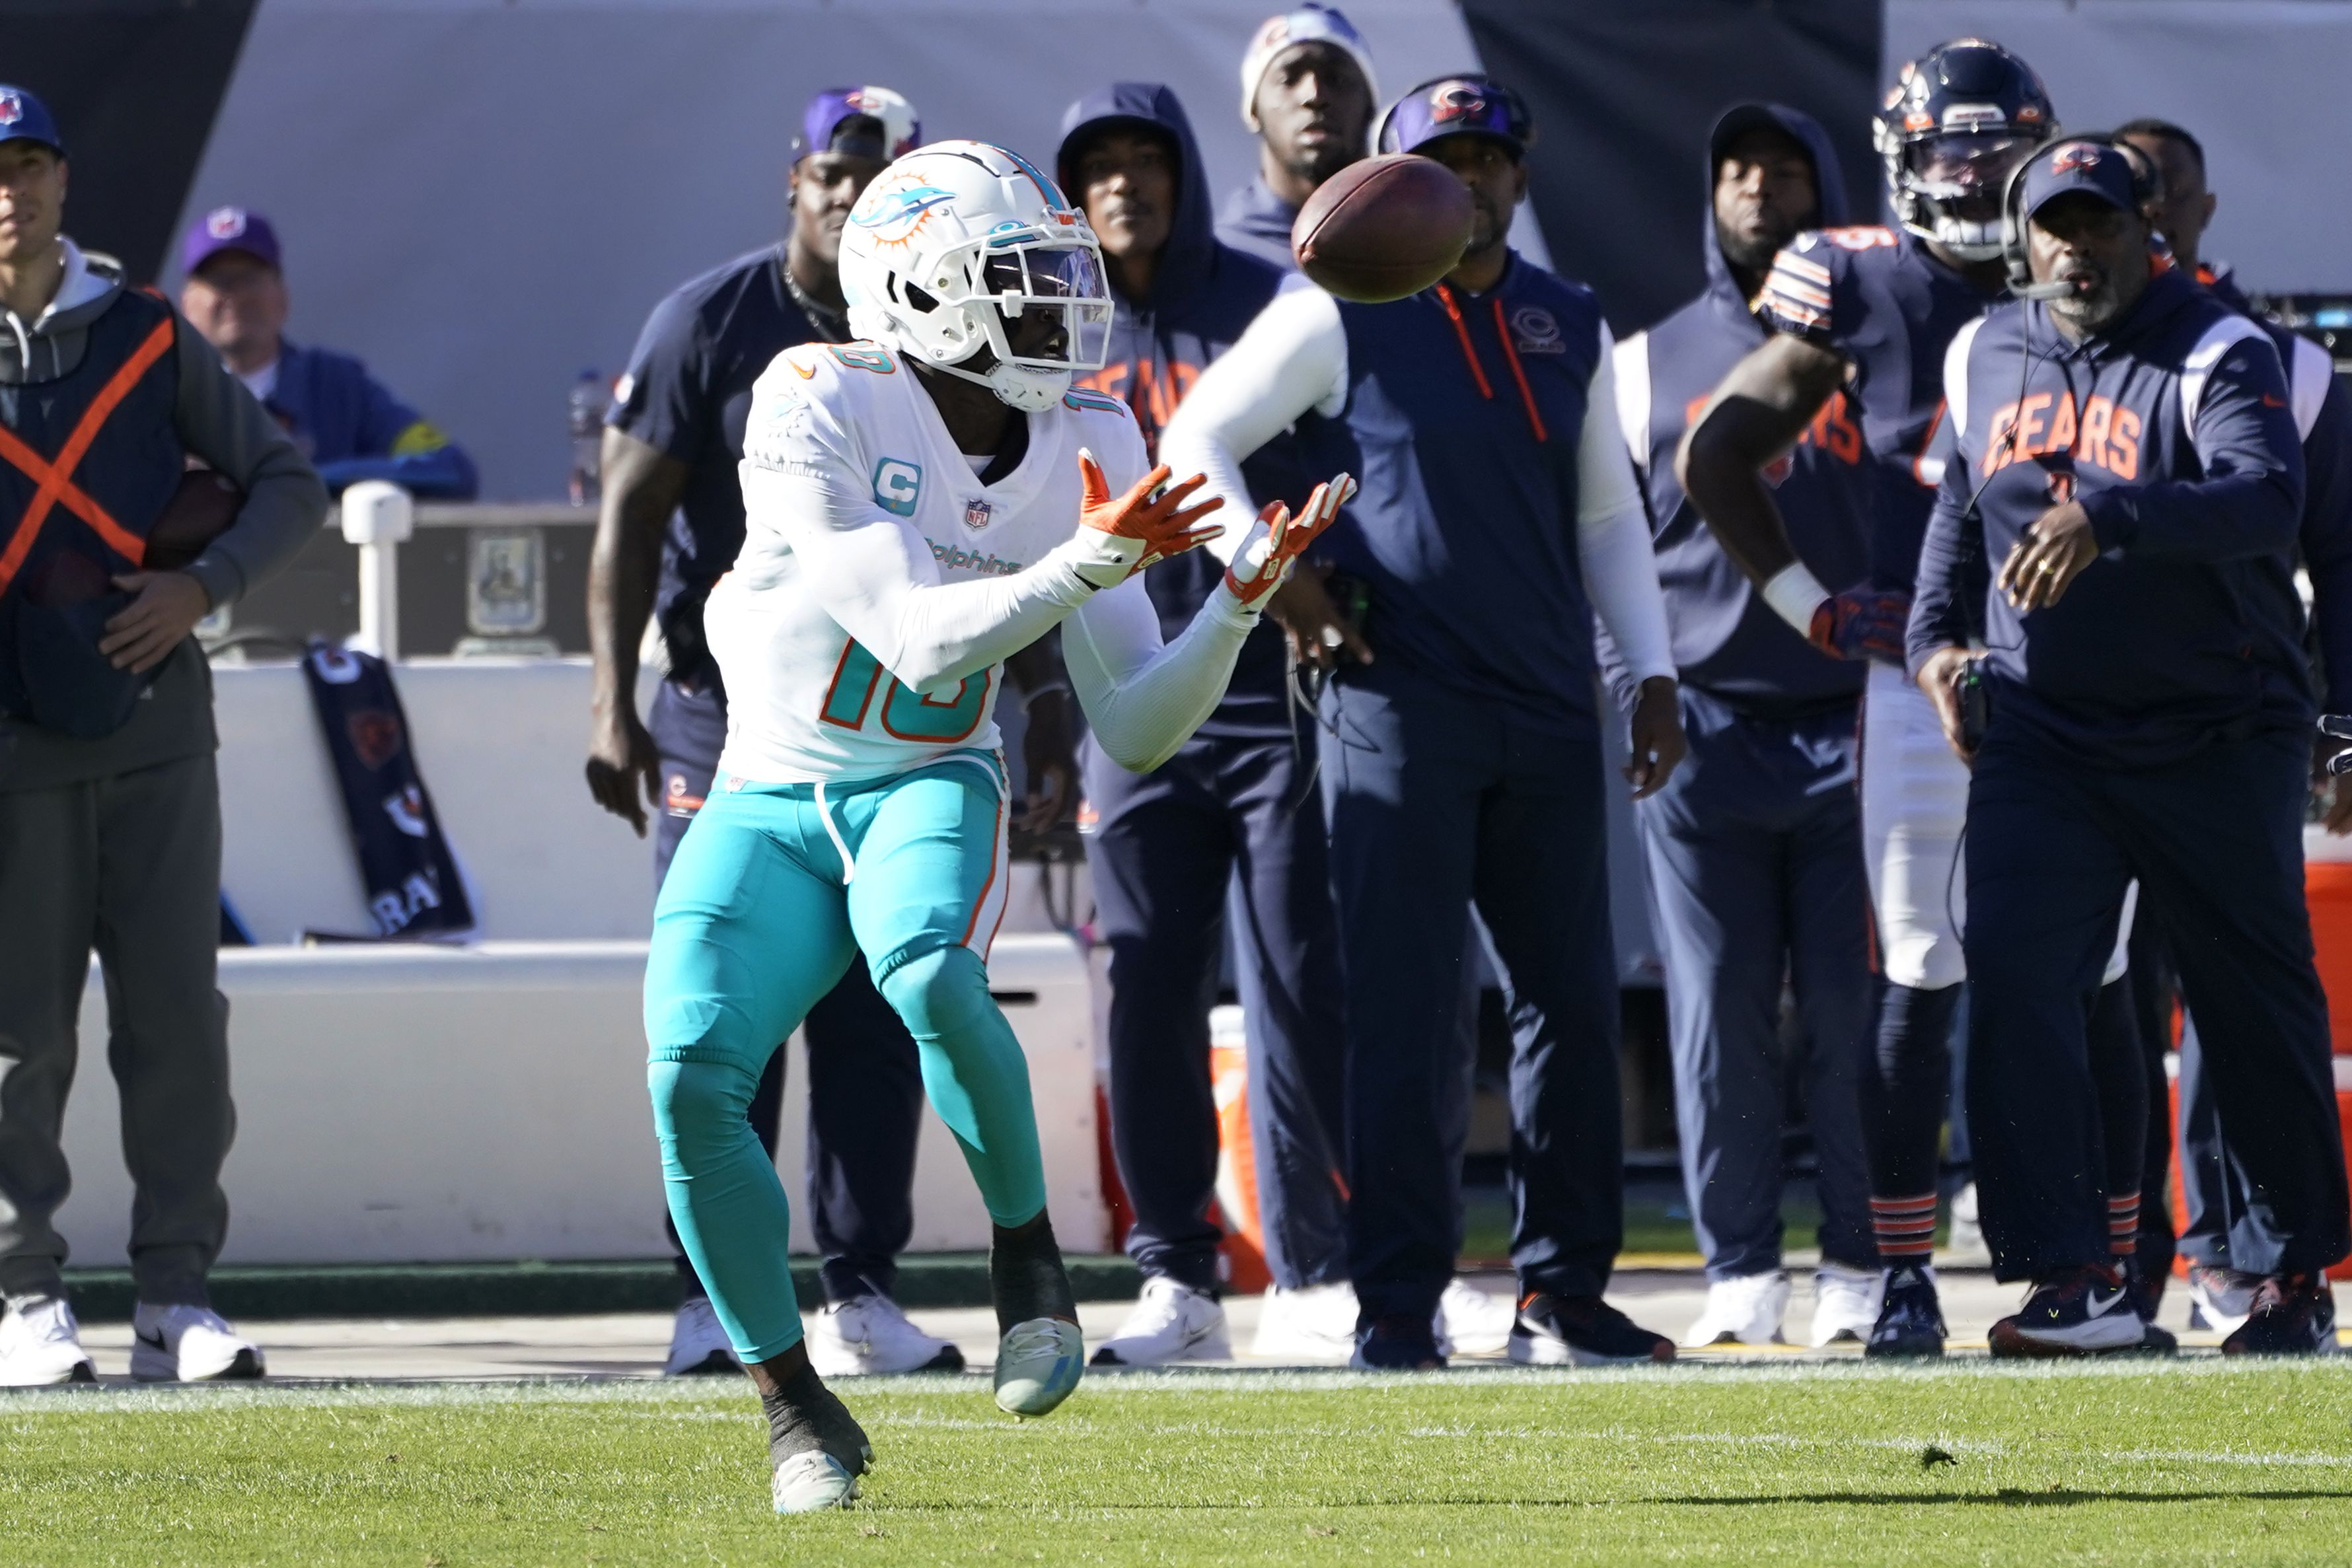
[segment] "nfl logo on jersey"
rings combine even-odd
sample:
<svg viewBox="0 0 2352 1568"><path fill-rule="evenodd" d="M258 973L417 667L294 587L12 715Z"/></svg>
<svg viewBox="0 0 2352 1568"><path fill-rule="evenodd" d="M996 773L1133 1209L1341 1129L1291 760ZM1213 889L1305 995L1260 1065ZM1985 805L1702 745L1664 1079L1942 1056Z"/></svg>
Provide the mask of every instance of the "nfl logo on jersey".
<svg viewBox="0 0 2352 1568"><path fill-rule="evenodd" d="M975 498L967 501L963 515L963 521L968 529L977 532L984 530L991 523L992 512L992 503L983 498Z"/></svg>

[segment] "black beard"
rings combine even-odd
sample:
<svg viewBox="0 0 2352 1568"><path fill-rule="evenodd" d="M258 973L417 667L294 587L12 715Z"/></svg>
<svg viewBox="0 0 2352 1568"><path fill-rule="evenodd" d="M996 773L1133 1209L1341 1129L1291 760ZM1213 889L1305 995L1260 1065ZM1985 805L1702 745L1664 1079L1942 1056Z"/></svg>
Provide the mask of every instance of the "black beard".
<svg viewBox="0 0 2352 1568"><path fill-rule="evenodd" d="M1724 256L1733 268L1759 275L1769 270L1775 257L1786 242L1785 238L1768 235L1748 242L1727 237L1718 231L1718 246Z"/></svg>
<svg viewBox="0 0 2352 1568"><path fill-rule="evenodd" d="M2121 291L2116 278L2111 274L2101 277L2097 287L2087 295L2071 294L2047 302L2051 312L2085 336L2097 333L2115 321L2122 312Z"/></svg>

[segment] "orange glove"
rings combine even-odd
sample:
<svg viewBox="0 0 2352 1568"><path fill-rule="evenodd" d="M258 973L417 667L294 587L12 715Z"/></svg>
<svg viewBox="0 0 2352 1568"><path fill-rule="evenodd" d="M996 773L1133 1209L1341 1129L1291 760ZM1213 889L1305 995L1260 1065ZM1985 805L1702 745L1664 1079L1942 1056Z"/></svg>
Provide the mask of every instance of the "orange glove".
<svg viewBox="0 0 2352 1568"><path fill-rule="evenodd" d="M1060 548L1081 579L1097 588L1111 587L1159 561L1203 545L1222 534L1221 526L1201 524L1201 520L1223 506L1222 498L1213 497L1196 507L1184 505L1205 483L1205 476L1196 476L1160 493L1153 494L1171 475L1164 465L1154 468L1127 492L1113 499L1103 472L1089 451L1079 454L1082 483L1080 526L1074 540Z"/></svg>
<svg viewBox="0 0 2352 1568"><path fill-rule="evenodd" d="M1236 552L1224 575L1224 587L1244 609L1255 609L1285 580L1297 559L1334 521L1340 507L1358 488L1350 476L1343 473L1317 486L1295 519L1280 502L1270 504L1259 514L1259 525Z"/></svg>

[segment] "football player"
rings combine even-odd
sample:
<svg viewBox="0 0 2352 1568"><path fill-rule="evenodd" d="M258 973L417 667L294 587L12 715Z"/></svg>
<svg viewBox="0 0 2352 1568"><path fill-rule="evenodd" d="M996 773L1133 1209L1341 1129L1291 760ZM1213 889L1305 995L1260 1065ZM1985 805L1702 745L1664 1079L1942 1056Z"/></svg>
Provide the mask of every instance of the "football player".
<svg viewBox="0 0 2352 1568"><path fill-rule="evenodd" d="M1163 491L1125 402L1071 388L1073 372L1100 367L1110 308L1095 236L1052 181L1013 152L952 141L906 154L877 178L852 210L841 245L840 277L856 341L787 350L757 382L745 439L746 542L733 571L712 591L705 624L730 699L730 728L711 796L681 842L657 905L646 991L650 1088L671 1213L719 1320L759 1390L769 1422L774 1507L791 1513L847 1503L871 1455L862 1430L810 1365L788 1267L786 1194L743 1113L771 1052L862 952L878 988L918 1041L928 1097L957 1138L995 1226L989 1272L999 1322L996 1401L1018 1416L1047 1414L1077 1385L1083 1349L1069 1284L1052 1231L1024 1058L988 989L984 961L1006 902L1007 781L992 717L1004 659L1061 622L1072 685L1106 753L1139 771L1159 766L1214 707L1264 601L1351 487L1344 476L1317 489L1297 518L1272 506L1197 615L1169 646L1137 571L1215 535L1198 477Z"/></svg>
<svg viewBox="0 0 2352 1568"><path fill-rule="evenodd" d="M1905 677L1902 648L1916 560L1940 466L1931 443L1942 416L1940 373L1949 340L2005 295L2001 200L2011 174L2055 131L2055 110L2036 72L2000 44L1965 37L1938 46L1903 68L1874 125L1897 228L1857 227L1803 234L1776 258L1756 304L1773 337L1732 368L1685 438L1677 466L1691 500L1774 611L1824 651L1868 662L1862 754L1862 818L1885 989L1874 1067L1863 1078L1864 1125L1885 1291L1869 1354L1940 1354L1944 1330L1931 1268L1938 1146L1949 1091L1949 1040L1964 969L1959 936L1965 890L1957 875L1969 773L1946 745L1928 702ZM1868 578L1832 592L1798 557L1761 470L1789 450L1835 392L1860 407L1863 434L1879 475ZM2099 1004L2112 1029L2128 1029L2120 945Z"/></svg>

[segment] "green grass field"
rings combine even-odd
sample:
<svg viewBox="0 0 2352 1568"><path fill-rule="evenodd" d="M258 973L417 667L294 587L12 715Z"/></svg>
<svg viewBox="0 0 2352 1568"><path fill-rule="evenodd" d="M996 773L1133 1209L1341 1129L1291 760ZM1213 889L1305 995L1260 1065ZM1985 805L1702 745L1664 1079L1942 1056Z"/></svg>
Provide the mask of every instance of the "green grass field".
<svg viewBox="0 0 2352 1568"><path fill-rule="evenodd" d="M2016 1369L1958 1362L1921 1373L1848 1366L1707 1366L1612 1374L1463 1373L1423 1378L1232 1374L1096 1377L1054 1418L1021 1426L995 1412L982 1378L892 1380L848 1391L878 1450L865 1501L843 1514L781 1521L767 1512L762 1432L743 1386L629 1384L73 1392L0 1397L0 1561L9 1564L321 1563L457 1564L1379 1562L1444 1558L1496 1563L2342 1563L2352 1558L2352 1364L2249 1366L2211 1361Z"/></svg>

